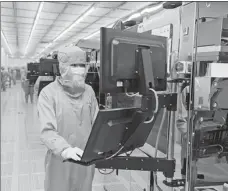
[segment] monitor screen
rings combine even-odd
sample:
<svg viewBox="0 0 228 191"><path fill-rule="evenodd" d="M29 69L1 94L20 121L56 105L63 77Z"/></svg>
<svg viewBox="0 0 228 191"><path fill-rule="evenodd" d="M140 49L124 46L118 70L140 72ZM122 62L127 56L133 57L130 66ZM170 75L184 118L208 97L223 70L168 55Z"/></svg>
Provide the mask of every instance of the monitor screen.
<svg viewBox="0 0 228 191"><path fill-rule="evenodd" d="M140 85L140 81L142 77L140 71L144 70L141 63L143 63L145 68L150 68L147 72L149 80L154 82L153 89L157 91L162 91L166 90L167 66L167 58L166 37L155 36L153 35L122 31L108 28L101 28L101 50L100 48L101 53L100 74L101 78L100 83L100 91L103 93L122 93L126 92L125 83L128 82L128 92L139 92ZM149 50L149 57L144 58L143 54L138 54L141 52L145 52L144 50Z"/></svg>

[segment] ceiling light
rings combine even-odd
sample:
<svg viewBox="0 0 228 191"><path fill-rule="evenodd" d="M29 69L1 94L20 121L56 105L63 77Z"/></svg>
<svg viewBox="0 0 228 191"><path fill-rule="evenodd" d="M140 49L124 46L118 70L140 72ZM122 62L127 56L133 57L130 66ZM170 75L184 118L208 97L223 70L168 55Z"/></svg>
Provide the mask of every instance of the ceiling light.
<svg viewBox="0 0 228 191"><path fill-rule="evenodd" d="M65 30L58 36L52 41L55 42L56 41L69 31L79 23L83 20L84 20L85 17L89 15L92 11L94 11L95 8L93 7L91 8L86 12L78 19L70 26Z"/></svg>
<svg viewBox="0 0 228 191"><path fill-rule="evenodd" d="M39 53L41 54L54 43L50 43Z"/></svg>
<svg viewBox="0 0 228 191"><path fill-rule="evenodd" d="M82 39L88 40L87 39L91 38L96 35L100 33L100 29L99 31L97 31L94 33Z"/></svg>
<svg viewBox="0 0 228 191"><path fill-rule="evenodd" d="M4 40L7 47L9 51L11 56L12 56L12 53L8 43L5 37L5 36L1 30L1 34Z"/></svg>
<svg viewBox="0 0 228 191"><path fill-rule="evenodd" d="M83 20L84 20L86 16L88 16L93 10L94 12L94 9L96 8L92 7L87 11L78 19L70 26L65 30L50 43L49 44L49 45L42 50L39 54L40 55L49 47L56 41L69 31L79 23Z"/></svg>
<svg viewBox="0 0 228 191"><path fill-rule="evenodd" d="M24 55L28 54L27 53L28 48L30 44L31 39L36 26L39 18L40 16L40 14L42 10L44 2L41 2L39 6L39 8L36 16L35 21L33 25L32 31L31 31L27 45L25 50L25 54Z"/></svg>

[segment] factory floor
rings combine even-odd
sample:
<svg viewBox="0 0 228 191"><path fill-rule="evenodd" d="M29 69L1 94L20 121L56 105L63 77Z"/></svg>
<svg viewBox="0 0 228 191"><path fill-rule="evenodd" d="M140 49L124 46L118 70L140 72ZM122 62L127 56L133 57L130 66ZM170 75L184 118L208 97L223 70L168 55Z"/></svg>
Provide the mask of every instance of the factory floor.
<svg viewBox="0 0 228 191"><path fill-rule="evenodd" d="M1 191L44 191L44 158L46 151L46 147L39 141L39 122L37 116L35 104L25 104L24 99L24 95L19 81L18 80L16 86L9 87L6 92L1 92ZM109 175L102 175L96 170L93 186L93 191L148 191L149 173L141 171L119 171L118 177L115 172ZM203 161L201 166L204 165L200 170L205 172L207 177L217 179L222 176L228 179L228 168L227 164L225 165L213 168L212 170L208 169L208 162ZM175 177L180 178L180 146L176 143L175 148L176 168ZM158 173L158 183L163 190L166 191L171 190L162 184L164 177L162 173ZM154 148L147 144L143 148L143 150L153 155ZM138 150L137 150L132 154L138 156L143 156L144 154ZM158 156L164 156L162 153L158 152Z"/></svg>

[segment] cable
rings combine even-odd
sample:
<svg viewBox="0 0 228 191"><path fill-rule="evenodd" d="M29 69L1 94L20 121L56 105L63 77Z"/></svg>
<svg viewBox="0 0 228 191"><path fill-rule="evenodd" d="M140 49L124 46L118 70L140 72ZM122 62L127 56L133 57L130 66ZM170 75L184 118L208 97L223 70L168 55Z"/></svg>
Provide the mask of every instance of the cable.
<svg viewBox="0 0 228 191"><path fill-rule="evenodd" d="M112 171L105 173L107 172L103 172L101 171L106 171L106 169L98 169L99 173L104 175L108 175L114 172L114 169L110 170Z"/></svg>
<svg viewBox="0 0 228 191"><path fill-rule="evenodd" d="M124 146L122 146L118 151L109 157L104 159L107 160L108 160L114 157L120 153L118 152L121 152L123 150Z"/></svg>
<svg viewBox="0 0 228 191"><path fill-rule="evenodd" d="M102 170L100 169L98 169L99 173L103 174L104 175L108 175L114 172L114 169L113 169L109 172L105 173L107 172L102 172ZM125 155L129 157L133 152L134 150L135 149L131 150L129 154L127 152L124 154L127 154ZM120 151L119 149L114 155L116 155L121 151L123 147L122 146ZM106 169L103 169L103 171L106 171ZM107 161L110 157L108 158L106 158ZM113 157L115 156L111 156L111 159Z"/></svg>
<svg viewBox="0 0 228 191"><path fill-rule="evenodd" d="M155 97L156 102L156 106L154 112L155 115L157 113L159 104L158 96L155 90L151 88L148 89L153 92ZM149 121L146 121L143 123L147 124L151 123L154 119L154 115L153 115Z"/></svg>
<svg viewBox="0 0 228 191"><path fill-rule="evenodd" d="M129 97L134 97L140 94L138 93L140 92L133 94L132 95L127 93L124 93Z"/></svg>

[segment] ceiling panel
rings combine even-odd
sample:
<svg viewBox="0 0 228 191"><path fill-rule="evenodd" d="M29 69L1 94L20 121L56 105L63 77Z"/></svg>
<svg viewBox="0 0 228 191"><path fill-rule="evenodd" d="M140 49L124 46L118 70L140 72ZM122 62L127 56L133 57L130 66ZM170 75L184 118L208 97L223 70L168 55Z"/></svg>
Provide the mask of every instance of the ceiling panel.
<svg viewBox="0 0 228 191"><path fill-rule="evenodd" d="M98 20L97 22L89 26L92 28L96 28L98 29L105 26L104 25L104 24L99 22ZM106 20L111 21L109 19Z"/></svg>
<svg viewBox="0 0 228 191"><path fill-rule="evenodd" d="M88 6L92 5L94 2L82 2L78 1L76 2L71 2L71 4L75 4L79 5Z"/></svg>
<svg viewBox="0 0 228 191"><path fill-rule="evenodd" d="M4 30L5 34L10 35L14 35L14 38L17 33L17 31L16 30L12 30L10 31L5 31Z"/></svg>
<svg viewBox="0 0 228 191"><path fill-rule="evenodd" d="M36 29L44 29L44 30L50 27L47 25L37 24L36 27Z"/></svg>
<svg viewBox="0 0 228 191"><path fill-rule="evenodd" d="M37 24L44 25L48 25L49 26L53 24L54 20L51 20L39 19L37 23Z"/></svg>
<svg viewBox="0 0 228 191"><path fill-rule="evenodd" d="M63 21L59 21L59 20L55 22L54 25L55 26L67 27L71 25L73 23L71 22Z"/></svg>
<svg viewBox="0 0 228 191"><path fill-rule="evenodd" d="M51 19L53 20L57 18L59 14L57 13L53 13L41 12L40 15L40 19L48 19L46 18Z"/></svg>
<svg viewBox="0 0 228 191"><path fill-rule="evenodd" d="M34 20L35 19L29 18L17 17L16 19L18 23L32 24L33 24Z"/></svg>
<svg viewBox="0 0 228 191"><path fill-rule="evenodd" d="M17 24L18 28L32 29L32 24L25 24L19 23Z"/></svg>
<svg viewBox="0 0 228 191"><path fill-rule="evenodd" d="M73 31L78 29L82 29L90 25L90 23L81 23L77 25L70 30Z"/></svg>
<svg viewBox="0 0 228 191"><path fill-rule="evenodd" d="M2 21L5 22L9 22L13 23L14 21L14 17L10 16L1 16L1 23Z"/></svg>
<svg viewBox="0 0 228 191"><path fill-rule="evenodd" d="M44 36L47 37L52 37L53 38L61 33L62 32L50 31L49 33Z"/></svg>
<svg viewBox="0 0 228 191"><path fill-rule="evenodd" d="M14 10L9 8L1 8L1 16L5 15L8 16L14 16Z"/></svg>
<svg viewBox="0 0 228 191"><path fill-rule="evenodd" d="M101 27L109 25L117 20L130 14L134 10L145 6L151 2L78 2L44 2L44 5L34 32L32 36L30 48L30 53L35 55L42 50L39 49L41 42L50 42L68 27L84 13L93 3L97 4L95 10L80 23L79 23L61 38L54 46L58 46L71 43L89 35L99 30ZM16 16L17 25L15 24L14 11L12 8L12 2L2 3L2 29L9 41L15 44L16 42L16 34L18 34L19 43L20 47L24 46L23 51L28 42L31 31L40 3L41 2L16 2L17 13ZM48 44L42 44L42 49ZM47 53L54 47L52 47L46 51ZM99 34L94 37L99 39ZM12 51L16 46L12 45Z"/></svg>
<svg viewBox="0 0 228 191"><path fill-rule="evenodd" d="M51 31L62 31L66 28L63 26L56 26L52 27Z"/></svg>
<svg viewBox="0 0 228 191"><path fill-rule="evenodd" d="M65 5L65 4L54 3L50 2L44 2L44 5L42 10L45 12L54 13L59 13L64 9Z"/></svg>
<svg viewBox="0 0 228 191"><path fill-rule="evenodd" d="M1 22L1 26L4 27L13 28L17 27L15 25L15 23L13 23Z"/></svg>
<svg viewBox="0 0 228 191"><path fill-rule="evenodd" d="M130 10L134 10L139 9L143 7L152 3L153 2L139 2L141 3L137 2L125 2L127 3L120 7L121 8L122 8Z"/></svg>
<svg viewBox="0 0 228 191"><path fill-rule="evenodd" d="M89 7L86 7L78 5L71 5L71 6L66 8L64 11L64 13L69 14L74 14L79 15L85 12L88 8Z"/></svg>
<svg viewBox="0 0 228 191"><path fill-rule="evenodd" d="M84 28L83 27L79 28L81 27L75 27L72 29L70 30L74 32L80 31Z"/></svg>
<svg viewBox="0 0 228 191"><path fill-rule="evenodd" d="M35 28L35 32L36 31L40 33L46 33L47 30L43 29L39 29Z"/></svg>
<svg viewBox="0 0 228 191"><path fill-rule="evenodd" d="M16 2L16 5L17 9L24 9L28 10L37 11L39 6L40 2Z"/></svg>
<svg viewBox="0 0 228 191"><path fill-rule="evenodd" d="M84 32L91 33L93 33L99 30L99 28L88 28L84 30Z"/></svg>
<svg viewBox="0 0 228 191"><path fill-rule="evenodd" d="M115 18L105 18L105 17L101 19L95 23L93 24L102 24L100 25L105 26L114 22L119 19Z"/></svg>
<svg viewBox="0 0 228 191"><path fill-rule="evenodd" d="M17 16L22 17L24 17L35 18L36 14L36 11L31 11L19 9L17 9Z"/></svg>
<svg viewBox="0 0 228 191"><path fill-rule="evenodd" d="M123 17L131 13L131 11L127 10L129 11L125 10L117 10L115 11L114 11L107 15L108 17L119 18Z"/></svg>
<svg viewBox="0 0 228 191"><path fill-rule="evenodd" d="M44 36L43 41L51 41L55 38L52 36L47 36L49 37L45 37Z"/></svg>
<svg viewBox="0 0 228 191"><path fill-rule="evenodd" d="M69 23L69 21L73 22L78 19L80 15L65 14L61 14L58 19L58 21L68 21Z"/></svg>
<svg viewBox="0 0 228 191"><path fill-rule="evenodd" d="M125 2L99 2L98 6L100 7L104 7L115 8L119 6L123 3Z"/></svg>
<svg viewBox="0 0 228 191"><path fill-rule="evenodd" d="M83 18L83 22L90 23L92 23L99 19L101 17L91 16L87 16L84 20Z"/></svg>
<svg viewBox="0 0 228 191"><path fill-rule="evenodd" d="M110 12L112 9L108 8L96 8L91 14L91 15L98 16L102 16Z"/></svg>
<svg viewBox="0 0 228 191"><path fill-rule="evenodd" d="M13 2L1 2L1 7L12 8L13 8Z"/></svg>
<svg viewBox="0 0 228 191"><path fill-rule="evenodd" d="M57 3L66 4L70 2L65 1L67 2L60 1L58 2L54 2Z"/></svg>

